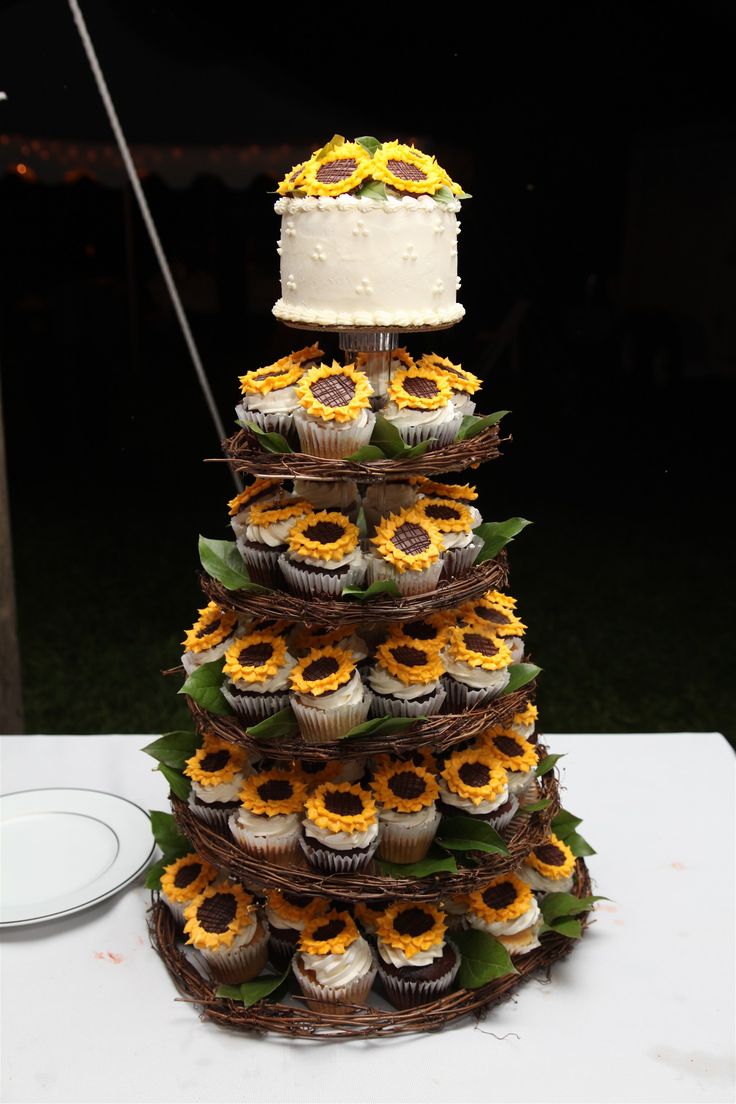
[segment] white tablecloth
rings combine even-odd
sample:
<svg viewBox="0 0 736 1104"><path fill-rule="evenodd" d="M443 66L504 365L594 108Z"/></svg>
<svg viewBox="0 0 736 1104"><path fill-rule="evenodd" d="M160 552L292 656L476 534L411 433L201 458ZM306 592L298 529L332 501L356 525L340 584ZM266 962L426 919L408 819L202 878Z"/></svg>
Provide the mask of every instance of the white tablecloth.
<svg viewBox="0 0 736 1104"><path fill-rule="evenodd" d="M145 915L149 895L140 885L69 919L2 933L3 1100L7 1102L332 1102L647 1101L725 1101L733 1099L734 755L720 734L548 735L551 750L570 753L560 763L565 805L585 820L581 830L600 853L588 860L597 892L608 895L581 946L554 970L550 985L534 979L478 1026L472 1021L432 1035L375 1041L322 1044L243 1036L200 1022L192 1006L178 1001L165 969L148 943ZM45 737L2 737L3 791L52 786L82 786L117 793L147 808L166 808L164 780L136 750L153 737L129 736Z"/></svg>

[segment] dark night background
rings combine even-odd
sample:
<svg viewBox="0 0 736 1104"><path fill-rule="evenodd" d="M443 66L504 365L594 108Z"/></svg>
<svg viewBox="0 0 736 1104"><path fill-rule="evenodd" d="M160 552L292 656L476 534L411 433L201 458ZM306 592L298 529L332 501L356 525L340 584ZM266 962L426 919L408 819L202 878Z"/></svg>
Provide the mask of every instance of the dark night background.
<svg viewBox="0 0 736 1104"><path fill-rule="evenodd" d="M488 9L491 30L481 31L466 8L438 14L434 38L417 39L407 14L363 7L355 33L328 14L306 23L260 13L266 24L239 24L231 4L87 2L82 5L129 142L151 147L144 184L226 424L232 426L238 374L303 343L269 315L279 288L272 176L259 171L233 180L219 166L268 155L281 171L336 132L418 139L474 196L463 208L460 260L466 321L431 344L485 377L483 408L509 408L513 444L481 473L487 520L519 514L536 522L512 546L513 583L535 658L545 669L540 696L542 728L552 731L727 730L734 721L729 483L736 354L736 126L733 80L736 17L730 4L546 6L541 18L530 5ZM218 444L137 212L114 160L102 175L86 143L110 143L110 130L69 12L59 0L0 4L0 174L3 246L0 346L27 728L29 732L162 731L179 726L187 714L159 670L178 662L180 640L198 605L196 535L227 536L225 500L234 492L225 466L202 464ZM201 146L195 178L175 181L171 164Z"/></svg>

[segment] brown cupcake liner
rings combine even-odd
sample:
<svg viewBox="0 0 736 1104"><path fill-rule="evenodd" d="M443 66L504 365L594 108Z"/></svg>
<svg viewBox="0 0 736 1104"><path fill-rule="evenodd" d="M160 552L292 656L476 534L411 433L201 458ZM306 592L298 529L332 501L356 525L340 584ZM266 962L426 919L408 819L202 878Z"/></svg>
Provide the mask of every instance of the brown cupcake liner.
<svg viewBox="0 0 736 1104"><path fill-rule="evenodd" d="M451 988L460 967L460 953L449 939L448 942L455 951L457 957L454 965L447 973L440 978L426 981L420 980L404 980L392 974L385 973L379 957L377 970L388 1000L395 1007L401 1009L411 1008L437 999Z"/></svg>
<svg viewBox="0 0 736 1104"><path fill-rule="evenodd" d="M351 854L323 848L312 848L307 839L303 835L299 843L309 863L313 868L334 873L342 873L355 872L365 868L371 861L377 849L379 842L379 836L365 849L356 854Z"/></svg>

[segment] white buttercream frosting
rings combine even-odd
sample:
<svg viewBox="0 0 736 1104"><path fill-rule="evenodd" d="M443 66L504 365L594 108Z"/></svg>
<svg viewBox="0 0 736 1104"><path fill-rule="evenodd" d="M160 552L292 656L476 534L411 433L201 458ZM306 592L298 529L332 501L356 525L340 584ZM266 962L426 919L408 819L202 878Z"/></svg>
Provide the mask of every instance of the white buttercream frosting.
<svg viewBox="0 0 736 1104"><path fill-rule="evenodd" d="M246 525L245 540L267 545L270 549L281 546L286 544L292 528L298 518L295 516L265 525L257 525L250 522Z"/></svg>
<svg viewBox="0 0 736 1104"><path fill-rule="evenodd" d="M495 689L500 691L509 681L509 675L508 668L502 668L498 670L487 670L481 667L473 667L462 661L453 659L446 651L443 655L447 674L471 688L478 689Z"/></svg>
<svg viewBox="0 0 736 1104"><path fill-rule="evenodd" d="M389 400L382 412L385 419L395 425L398 430L420 425L440 426L456 418L458 414L451 402L432 410L425 410L408 407L399 407L393 402Z"/></svg>
<svg viewBox="0 0 736 1104"><path fill-rule="evenodd" d="M285 387L286 388L275 389L265 394L250 394L243 397L240 404L236 408L236 415L240 421L247 421L248 411L266 414L288 414L293 412L299 404L295 386Z"/></svg>
<svg viewBox="0 0 736 1104"><path fill-rule="evenodd" d="M302 969L312 971L320 985L331 988L340 988L365 975L372 968L373 958L371 948L362 936L358 936L341 954L331 953L323 955L302 953L300 955Z"/></svg>
<svg viewBox="0 0 736 1104"><path fill-rule="evenodd" d="M229 947L222 953L231 953L251 943L256 933L258 922L258 918L256 913L252 912L242 928L238 931ZM211 949L208 953L214 953Z"/></svg>
<svg viewBox="0 0 736 1104"><path fill-rule="evenodd" d="M439 679L423 683L411 684L404 684L401 680L390 674L381 666L367 670L366 677L371 689L380 694L393 696L401 699L410 700L432 693L440 687Z"/></svg>
<svg viewBox="0 0 736 1104"><path fill-rule="evenodd" d="M240 689L257 693L269 694L289 688L289 674L298 661L287 652L285 662L273 676L268 679L258 682L250 682L228 679L228 683Z"/></svg>
<svg viewBox="0 0 736 1104"><path fill-rule="evenodd" d="M213 786L206 786L196 781L192 780L192 789L196 796L205 803L218 802L230 802L237 801L245 779L243 774L237 772L230 781L219 783Z"/></svg>
<svg viewBox="0 0 736 1104"><path fill-rule="evenodd" d="M336 833L332 832L328 829L320 827L308 818L302 821L306 837L311 837L337 851L349 850L353 848L366 848L377 838L379 831L379 824L378 819L365 830L351 833L341 831Z"/></svg>
<svg viewBox="0 0 736 1104"><path fill-rule="evenodd" d="M528 740L533 736L535 728L535 723L534 722L524 725L511 725L510 728L513 733L523 739Z"/></svg>
<svg viewBox="0 0 736 1104"><path fill-rule="evenodd" d="M509 798L508 786L504 786L499 795L491 801L483 800L478 804L474 804L469 798L464 798L449 789L444 779L440 778L438 782L441 798L445 803L461 810L469 815L483 815L494 811L502 806Z"/></svg>
<svg viewBox="0 0 736 1104"><path fill-rule="evenodd" d="M326 560L321 558L308 556L295 552L291 552L289 557L294 564L305 563L319 568L323 568L326 571L336 570L342 566L351 565L361 568L364 566L364 557L359 547L356 548L337 559Z"/></svg>
<svg viewBox="0 0 736 1104"><path fill-rule="evenodd" d="M275 839L292 835L298 830L301 818L298 813L280 814L270 817L266 815L258 815L241 806L236 815L236 822L239 827L250 834Z"/></svg>
<svg viewBox="0 0 736 1104"><path fill-rule="evenodd" d="M294 483L294 489L296 494L307 499L317 510L348 511L357 504L358 490L356 483L351 480L314 480L297 478Z"/></svg>
<svg viewBox="0 0 736 1104"><path fill-rule="evenodd" d="M330 711L344 706L357 704L362 702L365 691L362 681L355 672L348 682L334 691L320 695L313 695L298 693L294 695L299 703L308 708Z"/></svg>
<svg viewBox="0 0 736 1104"><path fill-rule="evenodd" d="M470 925L474 928L487 932L493 936L514 935L529 928L537 922L540 916L540 911L537 901L533 898L530 908L520 916L512 920L490 922L471 910L467 911L467 918Z"/></svg>
<svg viewBox="0 0 736 1104"><path fill-rule="evenodd" d="M426 950L420 950L409 958L401 949L390 946L379 939L377 943L378 954L384 962L398 968L407 967L420 967L429 965L444 953L444 941L434 944Z"/></svg>
<svg viewBox="0 0 736 1104"><path fill-rule="evenodd" d="M425 827L438 819L437 809L433 801L431 804L416 812L401 812L390 809L380 809L379 814L380 821L393 824L408 829L415 829Z"/></svg>

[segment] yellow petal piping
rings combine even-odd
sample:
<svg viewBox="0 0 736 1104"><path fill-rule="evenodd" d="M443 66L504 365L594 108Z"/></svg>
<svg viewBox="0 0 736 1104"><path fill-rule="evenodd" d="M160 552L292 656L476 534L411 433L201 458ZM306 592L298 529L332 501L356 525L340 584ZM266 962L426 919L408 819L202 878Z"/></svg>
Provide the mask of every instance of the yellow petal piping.
<svg viewBox="0 0 736 1104"><path fill-rule="evenodd" d="M444 913L437 905L416 901L406 901L393 903L376 920L376 934L378 939L386 945L403 952L407 958L411 958L421 951L425 951L435 945L443 942L447 926ZM419 910L432 920L432 927L419 935L413 935L396 930L396 922L405 912Z"/></svg>
<svg viewBox="0 0 736 1104"><path fill-rule="evenodd" d="M451 659L462 662L473 668L480 667L489 671L500 670L510 665L512 661L511 651L500 636L494 634L478 624L474 623L451 630L448 648ZM491 655L485 655L474 647L475 637L480 637L491 642L496 649L495 653Z"/></svg>
<svg viewBox="0 0 736 1104"><path fill-rule="evenodd" d="M342 366L333 360L332 366L321 364L313 367L303 376L296 389L297 397L302 408L313 417L329 422L334 421L345 423L355 420L363 410L370 406L370 397L373 393L373 389L365 374L357 370L354 363ZM320 380L335 376L343 376L348 378L354 383L354 395L345 405L331 406L320 401L312 390L313 385Z"/></svg>
<svg viewBox="0 0 736 1104"><path fill-rule="evenodd" d="M439 559L442 548L442 537L435 525L414 511L412 507L391 515L387 518L382 518L376 527L376 532L371 541L377 548L379 554L389 563L402 573L408 570L417 571L425 570ZM405 523L421 525L430 540L428 547L420 552L412 554L404 551L395 542L397 532Z"/></svg>
<svg viewBox="0 0 736 1104"><path fill-rule="evenodd" d="M343 513L328 511L315 511L302 516L293 526L287 538L290 551L298 556L320 559L326 561L338 560L357 549L359 539L359 531L357 526L350 522ZM318 523L326 523L340 527L343 535L331 541L321 542L309 534Z"/></svg>
<svg viewBox="0 0 736 1104"><path fill-rule="evenodd" d="M313 648L306 656L302 658L290 674L292 690L299 693L317 696L334 691L349 681L357 669L350 652L335 645L326 645ZM323 659L334 660L337 665L334 671L320 678L309 678L304 674L312 665Z"/></svg>
<svg viewBox="0 0 736 1104"><path fill-rule="evenodd" d="M230 947L237 934L249 922L256 908L253 897L242 889L241 885L220 883L209 887L186 908L184 913L186 922L183 930L188 937L187 943L199 949L217 950L221 947ZM220 894L230 894L236 899L236 912L227 929L221 933L210 932L201 926L198 920L198 910L205 901Z"/></svg>
<svg viewBox="0 0 736 1104"><path fill-rule="evenodd" d="M375 649L375 657L378 665L406 685L414 685L428 683L438 680L444 673L445 667L441 657L439 643L396 640L390 637ZM424 659L415 664L406 662L401 657L419 659L417 653L423 654ZM406 655L407 652L415 653L410 656Z"/></svg>
<svg viewBox="0 0 736 1104"><path fill-rule="evenodd" d="M285 642L282 637L270 630L261 630L250 633L235 640L226 653L223 673L234 681L242 681L250 683L262 682L274 676L285 663L288 655ZM263 644L271 646L270 657L256 666L248 666L241 663L241 655L248 649Z"/></svg>
<svg viewBox="0 0 736 1104"><path fill-rule="evenodd" d="M190 852L166 866L161 876L161 890L169 900L182 904L190 902L202 893L209 884L218 877L217 869L194 852ZM176 876L182 868L199 866L199 871L192 881L185 887L177 887L176 882Z"/></svg>
<svg viewBox="0 0 736 1104"><path fill-rule="evenodd" d="M290 769L276 768L254 774L246 779L240 793L240 800L244 808L255 815L271 817L302 812L306 795L306 786ZM282 797L269 797L261 792L270 783L275 783L277 787L285 791Z"/></svg>
<svg viewBox="0 0 736 1104"><path fill-rule="evenodd" d="M441 773L451 791L461 797L478 805L485 801L491 801L498 797L507 785L507 777L505 769L487 751L467 750L462 752L457 752L445 761L445 766ZM462 767L467 764L480 764L488 768L488 780L481 786L473 786L464 781L460 772Z"/></svg>
<svg viewBox="0 0 736 1104"><path fill-rule="evenodd" d="M210 602L206 607L197 611L200 615L191 628L187 632L182 642L186 651L194 653L206 651L227 639L232 633L237 625L237 615L229 611L223 611L216 602Z"/></svg>
<svg viewBox="0 0 736 1104"><path fill-rule="evenodd" d="M341 955L360 935L353 919L349 912L332 909L309 918L301 932L299 942L299 950L304 953L318 955L336 954ZM343 924L342 929L335 935L326 939L319 939L315 937L320 931L335 920L340 920Z"/></svg>
<svg viewBox="0 0 736 1104"><path fill-rule="evenodd" d="M364 832L377 822L377 810L372 796L357 785L346 782L325 782L316 788L307 798L305 805L307 816L314 823L332 833L344 832L349 833ZM354 814L339 814L329 809L325 803L331 794L352 794L360 800L361 811Z"/></svg>
<svg viewBox="0 0 736 1104"><path fill-rule="evenodd" d="M434 804L439 795L439 789L435 779L426 769L408 764L392 764L376 772L371 785L376 800L382 808L404 813L415 813ZM391 782L398 776L407 774L412 775L425 784L423 791L416 796L402 797L392 789Z"/></svg>
<svg viewBox="0 0 736 1104"><path fill-rule="evenodd" d="M531 908L534 899L530 886L525 883L512 871L495 878L485 885L470 893L468 897L468 909L487 923L492 923L512 921L523 915ZM516 892L514 900L508 905L497 908L492 908L484 901L483 894L487 891L505 883L511 884Z"/></svg>
<svg viewBox="0 0 736 1104"><path fill-rule="evenodd" d="M570 848L552 832L546 841L524 858L525 863L537 871L544 877L556 880L562 880L568 878L573 872L575 868L575 859ZM548 844L552 845L562 852L565 858L564 864L558 866L545 862L537 856L536 850Z"/></svg>
<svg viewBox="0 0 736 1104"><path fill-rule="evenodd" d="M410 368L403 368L394 373L388 385L388 397L400 408L406 408L429 411L445 407L450 402L452 393L446 378L432 369L421 368L418 366ZM435 387L435 393L428 396L415 395L405 389L404 383L408 379L426 379L431 380Z"/></svg>

